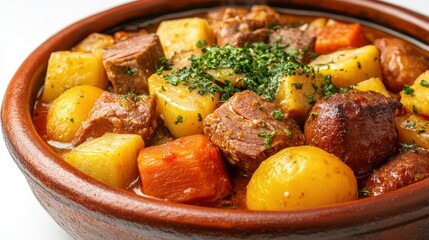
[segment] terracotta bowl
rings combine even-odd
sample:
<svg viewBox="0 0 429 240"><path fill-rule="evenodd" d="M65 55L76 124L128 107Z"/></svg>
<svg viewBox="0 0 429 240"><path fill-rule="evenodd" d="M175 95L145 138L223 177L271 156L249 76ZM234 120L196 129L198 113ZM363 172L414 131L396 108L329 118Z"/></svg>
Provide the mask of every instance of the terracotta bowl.
<svg viewBox="0 0 429 240"><path fill-rule="evenodd" d="M68 27L51 38L33 52L24 62L11 81L4 98L1 117L6 144L14 160L23 173L37 198L52 218L72 236L79 239L139 239L143 238L166 239L181 239L185 238L204 239L228 239L295 238L302 237L325 238L350 238L367 239L380 238L393 239L397 238L418 239L429 235L429 179L378 197L364 199L316 209L284 212L262 212L239 210L218 209L178 204L138 196L130 192L110 187L86 176L65 163L42 139L37 133L32 123L31 114L36 95L42 85L50 52L68 49L92 32L101 32L123 23L143 18L150 19L161 15L198 8L208 8L222 5L228 1L198 0L142 0L117 7L87 18ZM276 7L326 12L348 16L378 24L400 32L418 40L427 48L429 41L429 18L385 3L372 1L326 1L270 0L263 2ZM236 5L245 5L245 1L230 1Z"/></svg>

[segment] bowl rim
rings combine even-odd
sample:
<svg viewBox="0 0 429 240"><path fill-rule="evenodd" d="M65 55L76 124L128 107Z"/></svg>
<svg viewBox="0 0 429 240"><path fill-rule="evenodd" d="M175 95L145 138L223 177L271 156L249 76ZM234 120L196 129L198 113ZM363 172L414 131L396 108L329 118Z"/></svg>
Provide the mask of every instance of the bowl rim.
<svg viewBox="0 0 429 240"><path fill-rule="evenodd" d="M412 221L416 218L428 217L429 213L429 178L392 192L376 197L361 199L314 209L272 212L268 211L234 210L212 208L167 202L162 200L139 196L129 191L113 188L95 180L75 169L61 159L42 139L36 131L32 123L31 110L35 97L35 87L39 88L41 83L34 76L40 76L46 67L46 60L52 51L66 48L60 41L67 37L77 35L81 38L92 29L92 25L101 19L105 21L102 26L113 26L137 16L148 9L154 8L167 0L156 1L148 0L142 0L121 5L85 18L65 28L50 38L30 54L20 67L9 84L4 97L1 112L2 129L5 142L13 158L20 169L29 180L54 194L59 194L91 211L99 212L125 220L138 223L147 223L153 221L160 223L174 223L178 225L189 225L197 227L221 229L234 228L259 229L274 228L286 228L301 230L346 227L358 223L365 224L371 221L382 221L381 217L393 217L389 226L394 227L398 222L400 218ZM376 8L393 9L395 14L402 13L408 20L416 18L429 29L429 17L383 2L375 2L367 0L358 1L367 7ZM412 217L406 214L416 209L422 209L421 215ZM380 206L389 206L381 210Z"/></svg>

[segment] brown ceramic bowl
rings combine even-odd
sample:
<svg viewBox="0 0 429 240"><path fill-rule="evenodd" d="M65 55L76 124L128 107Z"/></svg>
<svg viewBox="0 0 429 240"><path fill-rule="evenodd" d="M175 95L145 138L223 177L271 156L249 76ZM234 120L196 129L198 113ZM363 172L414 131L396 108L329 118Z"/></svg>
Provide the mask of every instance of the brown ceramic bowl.
<svg viewBox="0 0 429 240"><path fill-rule="evenodd" d="M28 181L36 197L56 222L75 238L90 239L138 239L143 238L166 239L180 239L184 238L205 239L221 238L226 239L296 238L301 237L326 238L354 238L363 239L384 238L388 239L403 238L421 239L429 235L429 179L381 196L354 201L316 209L284 212L262 212L239 210L218 209L178 204L138 196L130 192L113 188L92 179L76 170L66 163L52 150L48 146L37 133L32 123L31 114L36 95L42 85L49 55L53 51L68 49L92 32L101 32L123 23L144 17L149 19L161 15L198 8L207 8L217 6L229 1L199 0L142 0L114 8L87 18L72 25L55 35L32 53L22 65L10 83L4 98L1 118L6 143L12 156ZM419 40L426 49L429 42L429 18L385 3L372 1L327 1L269 0L265 2L271 6L327 12L344 15L372 22L395 30ZM244 5L246 1L231 1L237 5Z"/></svg>

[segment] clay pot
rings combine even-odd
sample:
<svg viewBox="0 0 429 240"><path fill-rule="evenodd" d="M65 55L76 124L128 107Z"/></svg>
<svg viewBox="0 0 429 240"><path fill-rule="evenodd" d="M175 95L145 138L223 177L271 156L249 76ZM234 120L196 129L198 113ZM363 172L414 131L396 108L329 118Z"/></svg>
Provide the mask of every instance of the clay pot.
<svg viewBox="0 0 429 240"><path fill-rule="evenodd" d="M303 237L324 238L354 238L363 239L384 238L388 239L403 238L423 238L429 234L429 178L385 195L314 209L284 212L259 212L239 210L218 209L178 204L138 196L130 192L113 188L92 179L76 170L62 160L42 139L36 132L31 119L32 110L37 93L42 85L49 55L53 51L69 49L79 41L92 32L101 32L128 21L144 18L148 19L165 14L200 8L206 8L222 5L226 1L202 0L142 0L123 5L89 17L68 27L51 38L33 52L21 66L11 81L4 98L1 117L6 144L14 160L27 179L36 197L56 222L72 236L81 239L139 239L143 238L166 239L181 239L185 238L204 239L254 239L269 238L278 239ZM429 18L425 16L381 2L373 1L322 1L274 0L263 2L272 6L305 10L313 10L344 15L376 23L403 33L419 40L425 45L429 44ZM236 5L246 5L245 1L229 1Z"/></svg>

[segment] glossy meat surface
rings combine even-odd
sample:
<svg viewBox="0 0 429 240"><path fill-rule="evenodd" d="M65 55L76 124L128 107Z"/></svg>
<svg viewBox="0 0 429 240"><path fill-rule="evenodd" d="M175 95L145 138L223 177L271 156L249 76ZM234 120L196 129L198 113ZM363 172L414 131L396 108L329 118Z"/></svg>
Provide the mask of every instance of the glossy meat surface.
<svg viewBox="0 0 429 240"><path fill-rule="evenodd" d="M246 173L253 173L262 161L285 147L295 146L304 144L304 140L303 135L296 122L285 113L281 119L277 119L273 117L273 112L279 109L274 103L263 100L255 93L250 91L244 91L236 94L211 114L204 121L204 132L214 144L218 146L232 165L235 165Z"/></svg>
<svg viewBox="0 0 429 240"><path fill-rule="evenodd" d="M352 168L356 176L362 176L369 173L375 168L379 166L388 158L395 153L395 148L397 137L395 122L395 110L402 105L395 99L386 97L376 92L363 92L356 90L351 90L345 93L336 94L329 98L317 101L310 111L309 117L305 125L304 132L307 144L319 147L337 156L350 167Z"/></svg>

